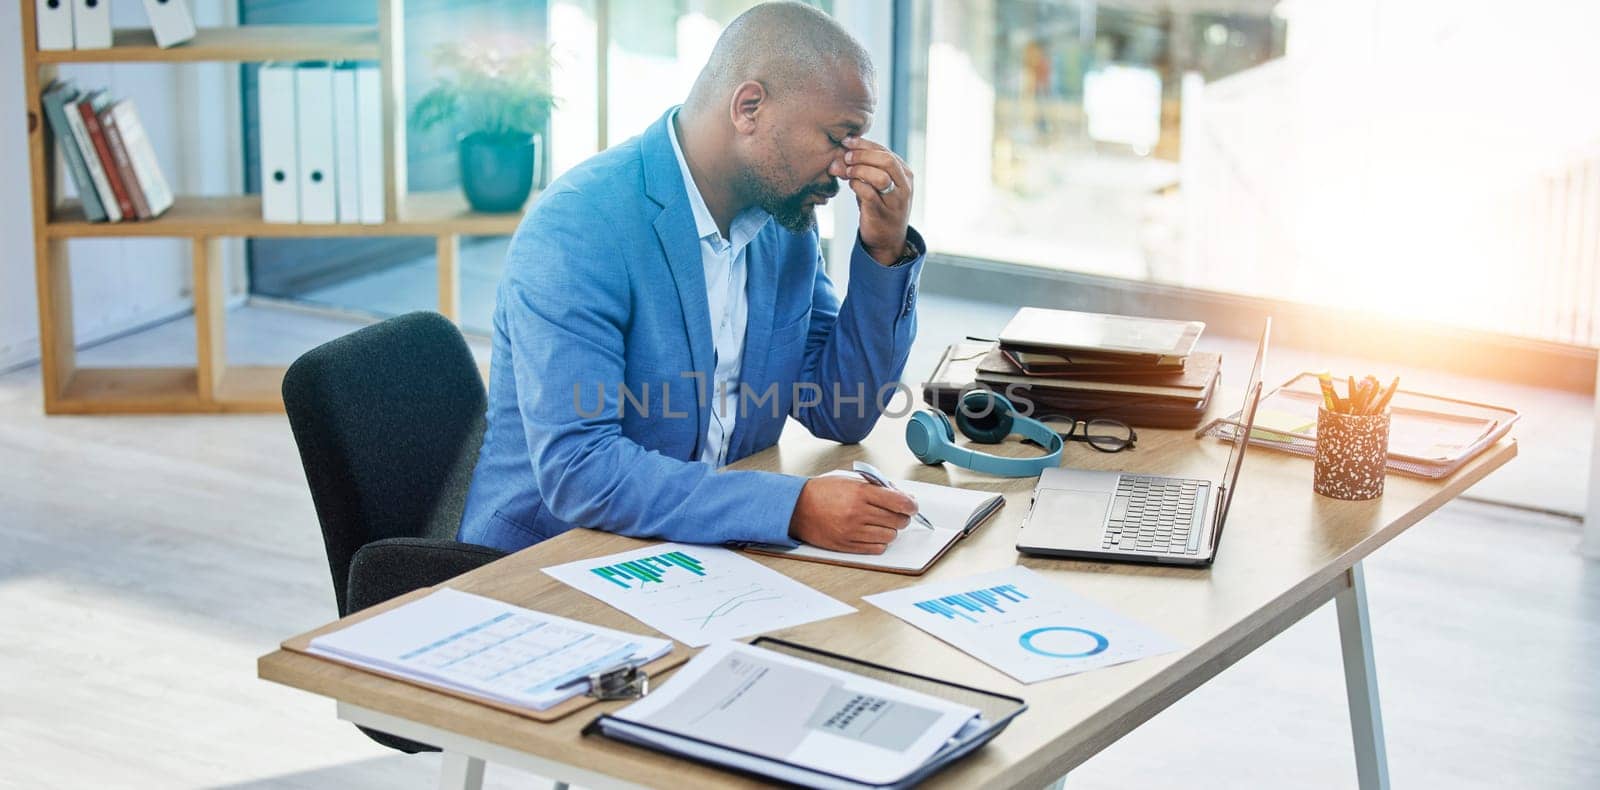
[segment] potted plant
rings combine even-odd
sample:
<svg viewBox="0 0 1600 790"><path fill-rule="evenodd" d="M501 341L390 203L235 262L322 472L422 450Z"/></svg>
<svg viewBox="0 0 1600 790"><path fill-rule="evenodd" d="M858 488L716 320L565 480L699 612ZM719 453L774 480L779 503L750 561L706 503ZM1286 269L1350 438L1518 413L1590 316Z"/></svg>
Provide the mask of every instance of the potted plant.
<svg viewBox="0 0 1600 790"><path fill-rule="evenodd" d="M483 212L509 212L519 210L528 198L539 171L541 135L555 101L549 86L550 52L547 48L520 48L465 43L441 45L434 54L435 66L444 74L437 85L420 98L412 113L413 123L422 131L448 122L457 130L461 184L472 209Z"/></svg>

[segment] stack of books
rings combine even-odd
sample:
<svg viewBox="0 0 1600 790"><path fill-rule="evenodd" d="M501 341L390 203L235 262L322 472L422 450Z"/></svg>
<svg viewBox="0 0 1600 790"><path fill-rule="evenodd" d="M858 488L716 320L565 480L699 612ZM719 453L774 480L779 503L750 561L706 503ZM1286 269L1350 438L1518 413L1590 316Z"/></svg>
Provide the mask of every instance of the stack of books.
<svg viewBox="0 0 1600 790"><path fill-rule="evenodd" d="M147 220L162 215L175 201L132 100L113 100L103 89L83 93L70 82L57 81L48 86L41 103L53 136L77 190L85 218L92 222Z"/></svg>
<svg viewBox="0 0 1600 790"><path fill-rule="evenodd" d="M1196 321L1177 321L1029 307L1020 309L1000 335L999 343L973 342L951 345L924 389L924 400L939 409L952 412L962 390L981 387L1032 403L1031 411L1082 419L1107 418L1147 427L1193 427L1201 421L1219 379L1221 355L1193 350L1206 325Z"/></svg>

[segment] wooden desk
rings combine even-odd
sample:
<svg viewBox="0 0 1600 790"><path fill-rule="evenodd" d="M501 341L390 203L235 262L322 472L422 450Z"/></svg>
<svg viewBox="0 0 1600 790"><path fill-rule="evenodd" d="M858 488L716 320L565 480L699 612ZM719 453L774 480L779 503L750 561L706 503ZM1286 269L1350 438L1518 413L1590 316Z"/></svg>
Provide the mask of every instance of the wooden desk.
<svg viewBox="0 0 1600 790"><path fill-rule="evenodd" d="M1360 782L1365 789L1388 786L1360 560L1512 458L1518 446L1508 437L1444 482L1390 476L1383 499L1357 503L1328 500L1311 493L1312 463L1304 458L1253 449L1246 459L1216 564L1208 571L1021 557L1013 548L1035 478L1008 480L916 463L903 444L903 420L884 419L864 444L846 447L814 439L792 422L779 445L735 466L813 475L865 458L887 474L1006 493L1006 507L920 578L774 558L753 558L859 609L851 615L774 632L783 638L1022 697L1032 706L998 738L930 783L942 787L1042 787L1052 782L1323 604L1336 599ZM602 706L549 725L281 649L259 659L259 677L337 699L341 718L441 747L447 752L445 786L474 786L486 761L502 762L583 787L661 786L756 787L749 779L599 738L583 738L578 732ZM1188 647L1180 652L1027 686L861 601L861 596L913 584L1013 566L1026 565L1067 587L1172 636ZM632 631L655 633L635 620L547 577L540 567L636 548L645 542L599 532L578 529L460 577L451 586L552 613ZM1136 451L1106 455L1081 446L1068 447L1066 464L1191 476L1218 476L1229 448L1215 439L1195 440L1189 431L1142 430Z"/></svg>

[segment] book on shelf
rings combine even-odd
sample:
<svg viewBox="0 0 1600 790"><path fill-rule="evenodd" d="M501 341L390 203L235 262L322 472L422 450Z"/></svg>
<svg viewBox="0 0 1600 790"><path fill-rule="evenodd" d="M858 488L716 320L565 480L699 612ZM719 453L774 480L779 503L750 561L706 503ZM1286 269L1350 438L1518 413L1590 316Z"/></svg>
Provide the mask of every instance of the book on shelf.
<svg viewBox="0 0 1600 790"><path fill-rule="evenodd" d="M99 112L107 106L108 101L104 90L97 90L77 102L76 108L80 115L88 138L93 149L92 155L96 156L105 175L105 189L101 194L102 202L115 202L122 218L132 220L138 218L132 202L99 120Z"/></svg>
<svg viewBox="0 0 1600 790"><path fill-rule="evenodd" d="M116 123L110 108L106 108L99 113L97 117L117 173L127 192L132 212L138 219L145 220L152 218L150 207L132 165L125 141Z"/></svg>
<svg viewBox="0 0 1600 790"><path fill-rule="evenodd" d="M48 86L42 98L42 107L56 144L78 193L85 218L91 222L104 222L109 218L99 200L98 194L81 151L77 145L69 119L69 108L79 92L69 83L56 82Z"/></svg>
<svg viewBox="0 0 1600 790"><path fill-rule="evenodd" d="M71 131L70 140L78 149L91 181L91 191L96 195L108 222L121 221L123 217L119 206L111 189L103 164L89 135L78 106L81 97L75 97L74 101L66 107L66 122Z"/></svg>
<svg viewBox="0 0 1600 790"><path fill-rule="evenodd" d="M144 220L160 216L174 201L149 139L131 100L114 101L103 89L84 93L68 81L52 82L42 100L46 120L78 194L85 219L91 222L110 222Z"/></svg>
<svg viewBox="0 0 1600 790"><path fill-rule="evenodd" d="M103 123L109 123L108 130L121 141L126 152L136 188L137 199L142 199L149 210L146 218L158 217L173 205L175 198L164 176L153 148L131 99L124 99L114 103L102 116Z"/></svg>

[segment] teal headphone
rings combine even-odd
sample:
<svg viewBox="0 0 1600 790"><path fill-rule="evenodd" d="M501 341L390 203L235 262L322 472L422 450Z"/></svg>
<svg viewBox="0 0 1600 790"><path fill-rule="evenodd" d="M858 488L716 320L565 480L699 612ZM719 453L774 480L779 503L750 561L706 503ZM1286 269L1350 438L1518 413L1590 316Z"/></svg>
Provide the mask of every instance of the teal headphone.
<svg viewBox="0 0 1600 790"><path fill-rule="evenodd" d="M1046 455L1039 457L1015 458L980 452L957 446L950 419L942 412L922 410L913 414L905 429L908 448L919 461L932 465L948 462L980 472L1007 477L1025 477L1039 475L1042 471L1059 465L1064 443L1060 435L1042 422L1018 414L1012 403L1002 395L985 390L972 390L962 396L955 412L955 424L966 437L977 443L998 444L1015 432L1045 449Z"/></svg>

